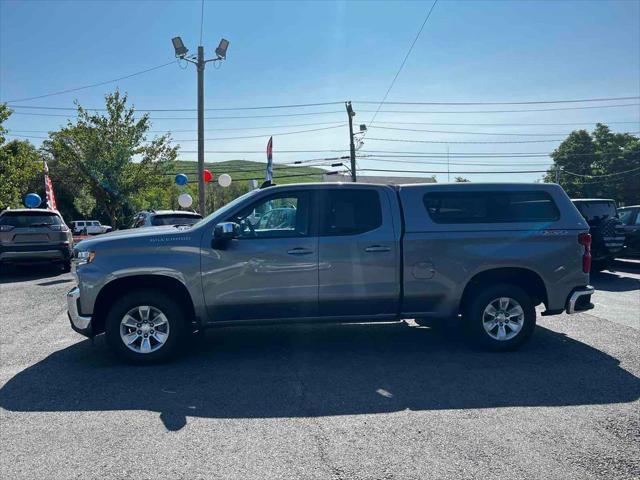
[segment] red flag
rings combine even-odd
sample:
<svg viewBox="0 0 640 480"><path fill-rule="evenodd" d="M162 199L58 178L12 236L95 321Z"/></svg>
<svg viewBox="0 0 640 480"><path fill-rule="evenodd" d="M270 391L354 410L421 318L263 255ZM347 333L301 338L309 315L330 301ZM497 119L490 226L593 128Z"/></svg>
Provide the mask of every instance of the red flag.
<svg viewBox="0 0 640 480"><path fill-rule="evenodd" d="M49 172L48 167L46 161L44 163L44 173L45 191L46 205L49 210L57 211L57 206L54 192L52 183L50 178L48 174Z"/></svg>

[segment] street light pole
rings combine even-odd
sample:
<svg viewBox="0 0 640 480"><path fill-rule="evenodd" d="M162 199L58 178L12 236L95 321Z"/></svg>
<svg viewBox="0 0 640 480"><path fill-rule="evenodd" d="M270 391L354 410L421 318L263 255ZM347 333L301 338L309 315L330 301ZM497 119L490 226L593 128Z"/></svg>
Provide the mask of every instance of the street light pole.
<svg viewBox="0 0 640 480"><path fill-rule="evenodd" d="M206 63L213 61L226 59L226 53L229 43L226 39L222 38L215 52L217 57L206 60L204 57L204 46L198 46L197 55L187 57L188 50L180 37L173 37L172 42L177 58L196 65L197 71L197 88L198 138L198 210L201 215L205 216L205 191L204 168L204 73Z"/></svg>
<svg viewBox="0 0 640 480"><path fill-rule="evenodd" d="M204 59L204 50L203 46L198 46L197 65L197 87L198 105L197 109L198 137L198 208L200 215L205 216L205 192L204 169L204 72L206 63Z"/></svg>

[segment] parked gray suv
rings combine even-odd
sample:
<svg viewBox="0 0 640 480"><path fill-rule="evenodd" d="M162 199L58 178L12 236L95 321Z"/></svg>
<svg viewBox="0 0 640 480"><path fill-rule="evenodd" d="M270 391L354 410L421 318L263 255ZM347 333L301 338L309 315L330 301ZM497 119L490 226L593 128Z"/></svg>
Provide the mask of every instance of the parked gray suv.
<svg viewBox="0 0 640 480"><path fill-rule="evenodd" d="M45 262L59 264L66 271L70 271L73 245L72 233L58 212L42 209L12 209L1 211L0 216L0 266L8 264L27 262Z"/></svg>
<svg viewBox="0 0 640 480"><path fill-rule="evenodd" d="M511 350L523 344L535 329L537 304L545 304L544 316L593 309L590 299L594 289L589 285L590 245L589 226L560 187L552 184L435 184L391 186L364 184L323 184L274 186L249 192L190 227L162 227L115 232L81 242L76 250L78 286L67 294L71 327L89 337L105 332L109 345L122 357L142 363L165 359L187 343L191 331L234 324L313 321L366 322L438 318L450 322L462 322L479 344L494 350ZM278 213L278 222L256 221L273 211Z"/></svg>

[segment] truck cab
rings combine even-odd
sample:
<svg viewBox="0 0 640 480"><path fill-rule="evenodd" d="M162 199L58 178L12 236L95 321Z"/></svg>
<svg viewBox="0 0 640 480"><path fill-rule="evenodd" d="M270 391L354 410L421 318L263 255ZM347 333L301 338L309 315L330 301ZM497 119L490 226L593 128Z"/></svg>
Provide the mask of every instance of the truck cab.
<svg viewBox="0 0 640 480"><path fill-rule="evenodd" d="M76 252L78 287L68 293L69 313L73 328L89 337L104 332L110 345L125 358L142 362L161 360L175 352L192 330L235 324L282 322L367 322L435 318L469 323L481 344L496 350L514 349L526 341L535 327L535 306L544 302L547 315L590 309L588 226L559 186L518 184L424 185L393 186L364 184L300 184L265 188L245 194L192 226L164 227L119 232L81 242Z"/></svg>

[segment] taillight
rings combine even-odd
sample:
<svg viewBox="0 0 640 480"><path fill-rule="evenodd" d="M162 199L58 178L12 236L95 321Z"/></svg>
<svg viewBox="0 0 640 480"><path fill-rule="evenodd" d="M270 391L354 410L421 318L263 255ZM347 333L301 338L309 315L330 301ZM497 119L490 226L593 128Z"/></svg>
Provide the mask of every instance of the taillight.
<svg viewBox="0 0 640 480"><path fill-rule="evenodd" d="M582 256L583 273L589 273L590 271L592 258L591 255L591 250L592 238L589 233L581 233L578 237L578 243L584 247L583 258Z"/></svg>
<svg viewBox="0 0 640 480"><path fill-rule="evenodd" d="M48 225L48 226L51 230L64 232L68 231L68 227L66 225L62 225L50 224L52 225Z"/></svg>
<svg viewBox="0 0 640 480"><path fill-rule="evenodd" d="M15 228L11 225L0 225L0 232L4 232L9 231Z"/></svg>

